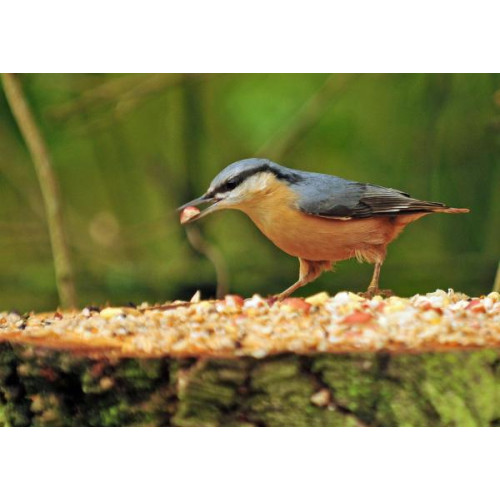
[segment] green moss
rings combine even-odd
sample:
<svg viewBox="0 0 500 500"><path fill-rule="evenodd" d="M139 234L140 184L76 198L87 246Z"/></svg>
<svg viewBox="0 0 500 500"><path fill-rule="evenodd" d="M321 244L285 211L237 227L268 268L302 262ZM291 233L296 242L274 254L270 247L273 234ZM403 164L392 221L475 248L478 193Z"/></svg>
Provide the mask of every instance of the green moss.
<svg viewBox="0 0 500 500"><path fill-rule="evenodd" d="M108 426L125 426L134 424L136 421L134 414L134 410L127 401L115 401L115 404L103 406L97 415L98 419L97 418L93 425Z"/></svg>
<svg viewBox="0 0 500 500"><path fill-rule="evenodd" d="M200 360L188 367L177 369L176 376L177 385L178 405L177 411L172 421L176 425L183 426L212 425L226 425L230 420L234 425L235 412L239 398L239 390L243 387L247 377L248 361L244 360L236 361L213 360L209 361Z"/></svg>
<svg viewBox="0 0 500 500"><path fill-rule="evenodd" d="M316 357L313 362L312 369L331 390L336 404L355 414L362 420L368 423L372 423L374 419L374 410L380 397L381 385L379 363L377 355L367 354L365 355L340 355L336 356L324 355Z"/></svg>
<svg viewBox="0 0 500 500"><path fill-rule="evenodd" d="M30 409L32 413L32 420L31 425L36 426L61 426L68 425L70 418L61 396L51 393L41 394L31 395L31 402Z"/></svg>
<svg viewBox="0 0 500 500"><path fill-rule="evenodd" d="M432 425L455 426L488 426L498 415L499 387L493 366L499 354L490 350L480 352L414 355L396 356L392 358L387 371L387 377L392 380L391 385L385 385L386 391L378 407L377 420L390 425Z"/></svg>
<svg viewBox="0 0 500 500"><path fill-rule="evenodd" d="M299 358L295 355L259 362L251 373L251 385L252 393L246 406L246 411L250 419L263 425L276 426L332 426L357 425L357 420L352 416L347 416L341 413L333 407L327 408L318 408L311 403L311 397L318 389L318 385L313 376L304 372Z"/></svg>
<svg viewBox="0 0 500 500"><path fill-rule="evenodd" d="M375 421L378 425L389 426L434 426L439 425L439 419L433 408L429 405L427 401L423 398L408 385L400 384L389 381L385 381L380 388L380 397L378 401L375 416Z"/></svg>
<svg viewBox="0 0 500 500"><path fill-rule="evenodd" d="M497 353L490 351L465 353L431 354L419 356L406 356L399 358L395 358L391 364L391 374L403 381L408 393L414 394L428 402L435 412L440 425L471 426L480 426L489 425L492 420L498 416L498 384L492 366L497 357Z"/></svg>
<svg viewBox="0 0 500 500"><path fill-rule="evenodd" d="M500 420L500 365L498 353L493 351L393 356L368 354L362 355L322 355L307 357L285 355L259 360L248 359L232 360L95 360L49 350L3 344L0 348L0 426L90 425L97 426L153 425L201 426L247 425L279 426L339 426L362 425L403 426L475 426L497 425ZM312 403L311 398L319 389L330 391L331 401L320 407Z"/></svg>

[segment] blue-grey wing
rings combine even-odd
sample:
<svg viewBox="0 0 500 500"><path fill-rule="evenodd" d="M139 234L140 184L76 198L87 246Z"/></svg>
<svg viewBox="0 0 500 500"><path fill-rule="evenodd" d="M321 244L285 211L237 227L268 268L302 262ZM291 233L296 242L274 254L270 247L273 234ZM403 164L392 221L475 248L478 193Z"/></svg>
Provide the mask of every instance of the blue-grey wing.
<svg viewBox="0 0 500 500"><path fill-rule="evenodd" d="M428 212L445 205L441 203L423 201L411 198L408 193L398 190L370 184L355 182L332 176L321 174L314 174L293 185L293 189L299 194L298 208L307 214L330 218L348 219L353 218L364 218L374 216L392 216L405 213Z"/></svg>

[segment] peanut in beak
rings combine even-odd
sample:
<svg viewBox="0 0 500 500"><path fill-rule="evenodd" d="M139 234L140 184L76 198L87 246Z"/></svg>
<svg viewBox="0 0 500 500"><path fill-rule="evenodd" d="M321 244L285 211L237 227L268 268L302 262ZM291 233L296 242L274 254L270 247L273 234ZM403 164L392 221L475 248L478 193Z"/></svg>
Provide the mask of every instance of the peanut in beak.
<svg viewBox="0 0 500 500"><path fill-rule="evenodd" d="M201 213L201 211L197 208L193 206L187 206L181 211L180 216L180 222L181 224L185 224L191 221Z"/></svg>

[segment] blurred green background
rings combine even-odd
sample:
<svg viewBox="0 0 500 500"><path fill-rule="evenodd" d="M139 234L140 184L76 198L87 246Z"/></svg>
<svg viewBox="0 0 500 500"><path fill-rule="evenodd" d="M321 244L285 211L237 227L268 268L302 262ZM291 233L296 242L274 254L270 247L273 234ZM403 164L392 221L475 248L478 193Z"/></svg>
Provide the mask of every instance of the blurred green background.
<svg viewBox="0 0 500 500"><path fill-rule="evenodd" d="M470 215L432 215L413 224L390 246L380 285L403 295L450 287L473 295L491 291L500 251L500 75L408 75L268 75L264 74L186 75L25 74L18 77L47 144L60 184L79 305L187 299L199 288L205 297L215 295L216 275L212 261L192 248L174 208L205 191L213 176L227 164L246 157L263 156L293 168L327 173L401 189L416 197L471 209ZM0 309L49 310L59 305L43 202L32 161L2 90L0 96ZM198 222L205 241L220 253L221 266L228 269L231 292L244 295L277 293L296 280L299 262L273 246L241 212L221 212ZM335 273L327 273L301 292L306 295L324 289L333 293L342 289L366 290L373 267L353 261L338 263Z"/></svg>

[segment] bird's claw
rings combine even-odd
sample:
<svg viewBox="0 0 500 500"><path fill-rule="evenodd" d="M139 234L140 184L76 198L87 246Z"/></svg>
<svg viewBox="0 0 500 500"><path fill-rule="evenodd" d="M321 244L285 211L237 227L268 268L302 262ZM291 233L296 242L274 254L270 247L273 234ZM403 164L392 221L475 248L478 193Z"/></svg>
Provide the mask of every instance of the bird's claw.
<svg viewBox="0 0 500 500"><path fill-rule="evenodd" d="M289 297L290 295L290 293L278 293L280 294L271 295L268 300L269 300L273 303L276 302L280 302Z"/></svg>

